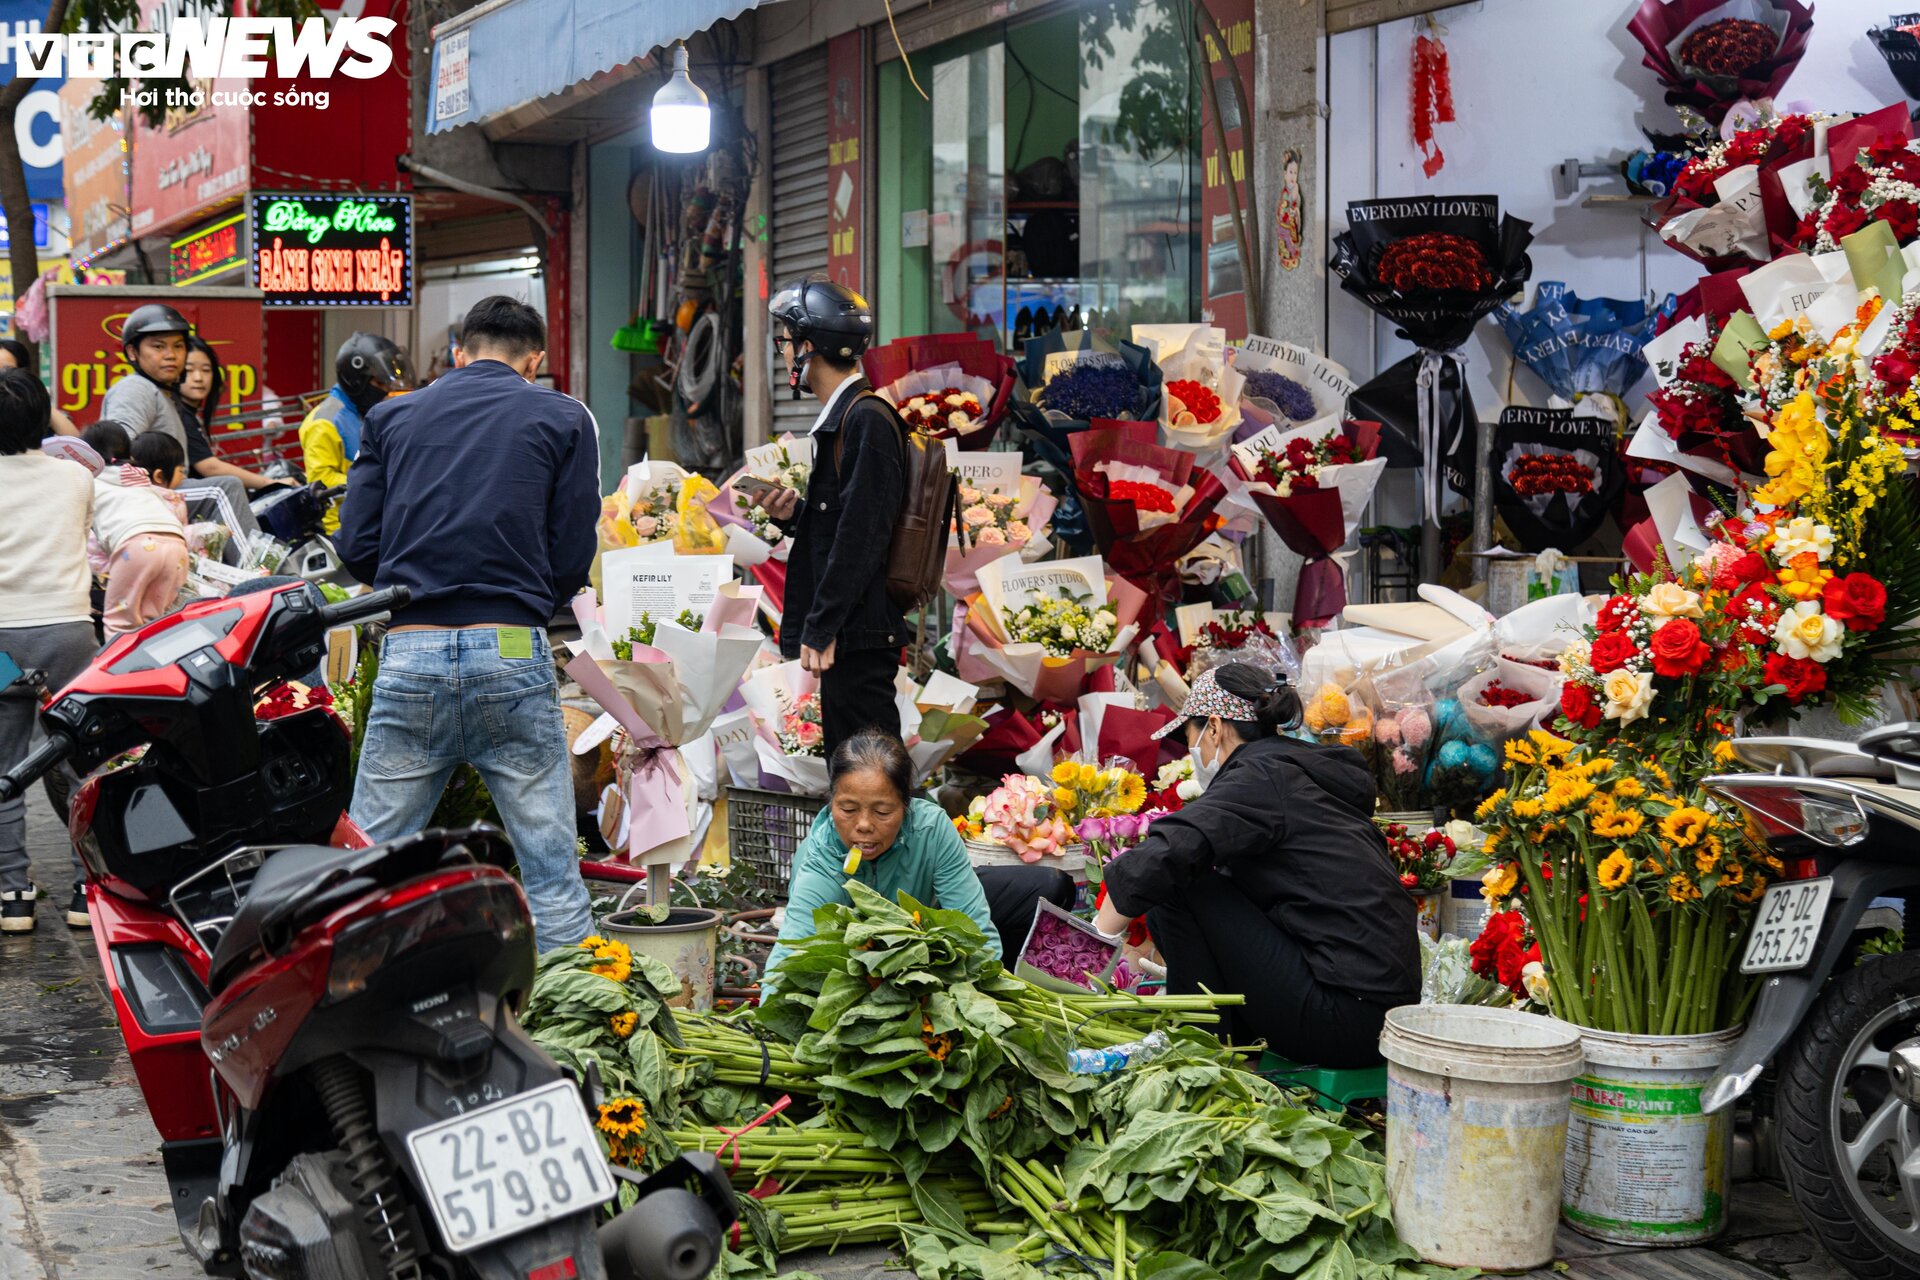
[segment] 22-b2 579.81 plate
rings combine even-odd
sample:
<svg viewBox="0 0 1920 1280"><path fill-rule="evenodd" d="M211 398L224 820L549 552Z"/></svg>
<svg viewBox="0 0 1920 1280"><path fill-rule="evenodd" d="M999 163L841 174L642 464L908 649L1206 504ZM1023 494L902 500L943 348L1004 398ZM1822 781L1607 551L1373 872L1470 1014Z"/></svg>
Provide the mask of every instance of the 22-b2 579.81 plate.
<svg viewBox="0 0 1920 1280"><path fill-rule="evenodd" d="M568 1081L560 1081L455 1118L413 1131L405 1139L430 1208L449 1251L463 1253L574 1213L589 1210L613 1197L614 1183L576 1088Z"/></svg>

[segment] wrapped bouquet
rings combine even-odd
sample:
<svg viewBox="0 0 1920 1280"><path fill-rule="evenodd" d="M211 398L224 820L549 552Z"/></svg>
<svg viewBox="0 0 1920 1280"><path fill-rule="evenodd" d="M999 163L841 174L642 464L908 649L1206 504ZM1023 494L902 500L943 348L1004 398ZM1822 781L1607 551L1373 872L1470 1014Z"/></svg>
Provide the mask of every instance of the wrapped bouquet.
<svg viewBox="0 0 1920 1280"><path fill-rule="evenodd" d="M1105 566L1097 556L1025 565L1006 557L984 566L979 575L980 590L963 603L954 629L955 658L960 678L977 682L1001 678L1027 696L1054 702L1072 702L1083 690L1090 672L1117 660L1131 643L1147 601L1145 594L1122 577L1108 578Z"/></svg>
<svg viewBox="0 0 1920 1280"><path fill-rule="evenodd" d="M1718 126L1737 102L1773 100L1804 54L1813 25L1813 7L1798 0L1644 0L1627 28L1645 49L1643 64L1659 78L1668 103Z"/></svg>
<svg viewBox="0 0 1920 1280"><path fill-rule="evenodd" d="M943 580L949 593L962 599L978 590L978 571L986 564L1006 556L1019 556L1024 562L1038 560L1050 550L1049 530L1058 501L1038 477L1019 475L1021 455L1014 453L951 453L959 477L959 521L950 534Z"/></svg>
<svg viewBox="0 0 1920 1280"><path fill-rule="evenodd" d="M1382 422L1389 432L1388 460L1392 465L1424 467L1424 512L1436 522L1442 509L1442 477L1464 497L1472 498L1472 462L1477 425L1456 354L1479 320L1491 313L1522 286L1532 270L1525 250L1532 239L1531 224L1502 213L1494 196L1412 197L1350 202L1347 211L1349 229L1337 235L1329 264L1347 293L1395 324L1420 350L1352 393L1348 412Z"/></svg>
<svg viewBox="0 0 1920 1280"><path fill-rule="evenodd" d="M1245 497L1258 508L1290 548L1308 561L1300 573L1293 609L1294 624L1302 628L1317 626L1338 615L1346 600L1344 571L1333 555L1351 538L1386 462L1378 456L1379 428L1377 423L1315 424L1285 433L1269 428L1232 447L1232 465Z"/></svg>
<svg viewBox="0 0 1920 1280"><path fill-rule="evenodd" d="M903 338L866 351L861 364L871 386L899 409L910 425L937 437L954 439L963 450L983 450L989 446L1013 399L1016 379L1014 362L992 343L971 334L944 334Z"/></svg>
<svg viewBox="0 0 1920 1280"><path fill-rule="evenodd" d="M1212 514L1227 490L1218 477L1198 464L1192 452L1155 443L1155 427L1149 422L1099 422L1072 437L1074 477L1099 549L1115 570L1142 590L1160 598L1177 599L1179 588L1178 561L1208 536Z"/></svg>
<svg viewBox="0 0 1920 1280"><path fill-rule="evenodd" d="M1235 437L1244 437L1266 426L1277 426L1283 430L1342 413L1355 384L1344 367L1300 346L1251 334L1231 352L1232 367L1242 375L1241 404L1245 420Z"/></svg>
<svg viewBox="0 0 1920 1280"><path fill-rule="evenodd" d="M1054 517L1055 535L1077 551L1090 545L1092 537L1075 483L1071 437L1087 429L1093 419L1155 422L1162 402L1161 374L1146 349L1122 340L1111 349L1097 345L1086 331L1064 334L1056 331L1026 343L1018 368L1031 398L1015 398L1010 410L1041 462L1053 469L1060 478L1059 505Z"/></svg>
<svg viewBox="0 0 1920 1280"><path fill-rule="evenodd" d="M1151 352L1163 375L1163 397L1158 416L1161 429L1170 445L1192 452L1203 461L1216 461L1241 420L1240 404L1243 376L1229 364L1224 329L1200 324L1133 325L1133 341Z"/></svg>

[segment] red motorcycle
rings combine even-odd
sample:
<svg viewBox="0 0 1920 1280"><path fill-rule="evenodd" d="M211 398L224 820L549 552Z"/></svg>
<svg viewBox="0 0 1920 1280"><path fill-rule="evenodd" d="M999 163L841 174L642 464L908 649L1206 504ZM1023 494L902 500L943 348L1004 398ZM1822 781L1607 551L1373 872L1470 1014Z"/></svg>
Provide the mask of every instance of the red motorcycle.
<svg viewBox="0 0 1920 1280"><path fill-rule="evenodd" d="M209 1275L271 1277L495 1277L522 1280L649 1276L695 1280L710 1270L736 1208L724 1174L710 1157L687 1157L648 1180L606 1163L577 1086L520 1030L515 1017L533 981L533 928L504 834L488 827L426 833L373 846L344 813L351 787L348 732L330 706L257 713L261 693L320 662L329 629L380 616L407 600L402 587L328 605L315 587L291 579L269 591L194 604L110 645L39 713L48 741L0 779L0 798L11 798L62 761L91 774L73 798L70 829L86 868L94 937L115 1012L156 1127L183 1241ZM637 1184L638 1202L594 1234L597 1210L617 1198L621 1181Z"/></svg>

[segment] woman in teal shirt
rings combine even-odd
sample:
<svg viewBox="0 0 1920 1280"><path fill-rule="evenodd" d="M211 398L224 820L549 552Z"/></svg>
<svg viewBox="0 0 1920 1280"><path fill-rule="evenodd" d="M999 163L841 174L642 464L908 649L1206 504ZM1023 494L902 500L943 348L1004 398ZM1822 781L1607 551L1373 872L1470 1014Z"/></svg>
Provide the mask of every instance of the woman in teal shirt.
<svg viewBox="0 0 1920 1280"><path fill-rule="evenodd" d="M1041 897L1069 908L1075 895L1071 878L1058 869L1034 866L985 868L976 872L949 816L933 801L911 796L912 764L899 738L878 729L865 729L842 742L830 757L830 801L793 857L789 899L779 941L766 963L769 978L788 953L787 944L813 935L815 910L829 904L851 902L844 883L854 879L892 901L902 891L921 902L966 914L984 933L990 950L1004 957L1003 940L1012 948L1022 943ZM851 848L860 848L861 860L852 874L845 871Z"/></svg>

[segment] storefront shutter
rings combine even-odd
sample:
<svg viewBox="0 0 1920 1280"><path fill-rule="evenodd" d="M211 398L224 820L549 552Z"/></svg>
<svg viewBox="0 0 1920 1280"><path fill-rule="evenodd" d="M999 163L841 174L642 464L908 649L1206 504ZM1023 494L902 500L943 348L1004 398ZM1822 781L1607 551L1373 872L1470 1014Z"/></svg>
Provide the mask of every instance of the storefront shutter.
<svg viewBox="0 0 1920 1280"><path fill-rule="evenodd" d="M1391 21L1449 8L1460 4L1464 0L1326 0L1326 27L1329 34L1378 25Z"/></svg>
<svg viewBox="0 0 1920 1280"><path fill-rule="evenodd" d="M775 288L794 278L826 270L828 259L828 99L825 46L773 65L769 72L769 99L771 118L770 287ZM819 405L810 395L796 402L787 390L784 369L776 362L774 377L774 432L805 432L818 414Z"/></svg>

